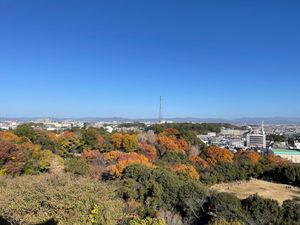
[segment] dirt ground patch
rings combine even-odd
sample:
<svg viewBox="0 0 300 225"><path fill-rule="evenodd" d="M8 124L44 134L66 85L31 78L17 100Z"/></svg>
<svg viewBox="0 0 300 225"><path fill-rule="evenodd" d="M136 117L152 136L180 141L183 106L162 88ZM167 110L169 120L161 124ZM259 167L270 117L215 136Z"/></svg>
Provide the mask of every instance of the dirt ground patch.
<svg viewBox="0 0 300 225"><path fill-rule="evenodd" d="M296 200L300 202L300 188L291 186L284 184L280 184L254 179L249 180L251 181L246 181L230 183L224 183L215 185L210 188L215 191L231 193L242 199L246 198L250 195L257 194L262 197L277 200L281 205L284 200L292 199Z"/></svg>

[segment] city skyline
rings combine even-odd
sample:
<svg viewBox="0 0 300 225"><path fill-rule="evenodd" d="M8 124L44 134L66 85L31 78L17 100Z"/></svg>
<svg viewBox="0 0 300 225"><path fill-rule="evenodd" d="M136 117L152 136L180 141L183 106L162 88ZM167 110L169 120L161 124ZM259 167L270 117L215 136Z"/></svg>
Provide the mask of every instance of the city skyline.
<svg viewBox="0 0 300 225"><path fill-rule="evenodd" d="M42 2L31 0L27 1L0 1L0 8L0 84L0 117L58 117L63 118L100 117L159 118L159 95L164 97L163 118L186 117L233 119L243 117L300 117L300 111L298 86L300 82L300 43L299 16L300 3L296 1L258 1L192 1L188 4L178 1L152 1L148 3L137 1L117 1L113 2L85 1Z"/></svg>

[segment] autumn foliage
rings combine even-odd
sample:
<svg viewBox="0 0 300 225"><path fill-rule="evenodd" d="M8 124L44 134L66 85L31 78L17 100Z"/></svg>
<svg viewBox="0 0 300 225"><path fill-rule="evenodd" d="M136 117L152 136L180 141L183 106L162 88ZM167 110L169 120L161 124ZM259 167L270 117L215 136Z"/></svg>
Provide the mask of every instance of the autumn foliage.
<svg viewBox="0 0 300 225"><path fill-rule="evenodd" d="M292 163L289 160L282 158L273 154L268 154L267 159L271 164L278 166L289 164Z"/></svg>
<svg viewBox="0 0 300 225"><path fill-rule="evenodd" d="M189 159L189 161L193 163L193 165L202 169L207 169L209 167L209 163L205 160L199 156L190 156Z"/></svg>
<svg viewBox="0 0 300 225"><path fill-rule="evenodd" d="M131 152L137 150L138 146L137 136L134 134L126 134L116 133L111 136L111 141L114 147L119 150L123 150L127 152Z"/></svg>
<svg viewBox="0 0 300 225"><path fill-rule="evenodd" d="M245 152L244 153L244 154L250 162L255 163L253 164L258 164L259 162L262 158L260 154L254 151L247 151Z"/></svg>
<svg viewBox="0 0 300 225"><path fill-rule="evenodd" d="M185 140L181 138L177 138L176 136L172 135L167 136L165 135L160 134L157 139L160 146L160 149L162 154L166 151L173 151L182 153L186 153L188 150L188 144Z"/></svg>
<svg viewBox="0 0 300 225"><path fill-rule="evenodd" d="M221 148L214 146L210 146L212 147L208 147L205 153L207 157L207 162L211 165L215 165L222 162L227 162L232 163L233 161L234 155L230 150Z"/></svg>
<svg viewBox="0 0 300 225"><path fill-rule="evenodd" d="M84 160L89 161L87 162L92 162L98 159L102 158L102 154L98 151L90 150L86 150L81 154L81 158Z"/></svg>
<svg viewBox="0 0 300 225"><path fill-rule="evenodd" d="M179 165L173 166L172 170L176 173L178 174L182 174L187 176L195 180L199 180L200 177L197 171L194 167L190 165L181 164Z"/></svg>
<svg viewBox="0 0 300 225"><path fill-rule="evenodd" d="M14 134L10 132L0 131L0 140L12 142L16 143L21 141L21 138Z"/></svg>
<svg viewBox="0 0 300 225"><path fill-rule="evenodd" d="M145 141L141 141L139 144L139 152L140 152L144 155L152 162L156 160L157 158L157 151L155 147L155 146L149 144Z"/></svg>
<svg viewBox="0 0 300 225"><path fill-rule="evenodd" d="M141 164L150 168L154 168L154 165L150 162L148 158L141 154L139 154L134 152L126 153L118 151L114 151L107 153L104 158L108 161L112 162L113 160L115 163L111 165L108 169L109 173L113 178L120 177L125 168L131 165L137 164Z"/></svg>

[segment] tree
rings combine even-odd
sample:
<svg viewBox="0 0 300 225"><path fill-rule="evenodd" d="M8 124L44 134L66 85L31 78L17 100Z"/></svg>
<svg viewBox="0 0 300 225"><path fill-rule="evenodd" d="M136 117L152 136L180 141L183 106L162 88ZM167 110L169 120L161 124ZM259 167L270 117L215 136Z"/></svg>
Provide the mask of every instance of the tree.
<svg viewBox="0 0 300 225"><path fill-rule="evenodd" d="M21 149L16 145L6 141L1 141L0 144L0 168L2 172L1 173L14 175L18 175L21 174L24 170L26 163L28 159L28 151L26 151Z"/></svg>
<svg viewBox="0 0 300 225"><path fill-rule="evenodd" d="M212 218L222 218L222 220L231 221L236 221L249 222L249 220L248 216L244 210L243 210L241 202L237 197L231 194L227 193L213 193L204 204L203 206L202 215L200 216L200 220L209 221L213 224L219 219L215 220Z"/></svg>
<svg viewBox="0 0 300 225"><path fill-rule="evenodd" d="M33 141L36 135L36 133L34 129L28 124L22 124L18 126L15 130L16 131L14 131L17 136L21 137L25 137L32 141Z"/></svg>
<svg viewBox="0 0 300 225"><path fill-rule="evenodd" d="M283 165L277 166L273 168L269 171L266 171L264 175L265 176L279 182L283 183L287 183L295 185L300 186L300 165L294 164L285 164L287 165Z"/></svg>
<svg viewBox="0 0 300 225"><path fill-rule="evenodd" d="M229 150L221 148L215 146L211 146L206 149L205 153L207 157L207 162L211 165L215 165L222 162L227 162L232 163L233 161L234 154Z"/></svg>
<svg viewBox="0 0 300 225"><path fill-rule="evenodd" d="M149 168L154 168L154 166L148 159L148 158L143 155L134 152L126 153L118 152L118 154L112 156L114 160L116 163L108 167L108 173L112 178L116 178L121 176L124 169L130 165L139 164L141 164L148 167ZM108 153L109 156L111 156L111 153Z"/></svg>
<svg viewBox="0 0 300 225"><path fill-rule="evenodd" d="M141 133L137 135L138 142L140 143L140 142L144 141L149 144L154 145L156 141L156 136L152 130L149 130L145 133Z"/></svg>
<svg viewBox="0 0 300 225"><path fill-rule="evenodd" d="M22 140L23 139L13 133L8 131L0 131L0 140L6 141L14 143L20 143Z"/></svg>
<svg viewBox="0 0 300 225"><path fill-rule="evenodd" d="M88 128L90 129L84 130L82 132L82 140L85 145L91 148L95 148L98 143L98 134L96 130L92 128Z"/></svg>
<svg viewBox="0 0 300 225"><path fill-rule="evenodd" d="M191 165L179 164L181 165L177 165L172 168L174 172L180 175L186 176L190 177L190 178L195 180L198 181L200 177L198 173L195 168Z"/></svg>
<svg viewBox="0 0 300 225"><path fill-rule="evenodd" d="M137 138L135 134L130 135L126 134L127 135L124 135L122 142L122 147L124 148L125 152L132 152L136 150L137 150L138 146Z"/></svg>
<svg viewBox="0 0 300 225"><path fill-rule="evenodd" d="M283 219L282 223L283 223L286 225L295 225L300 224L300 206L299 202L298 202L294 200L288 200L284 201L282 206L283 208Z"/></svg>
<svg viewBox="0 0 300 225"><path fill-rule="evenodd" d="M199 156L190 156L189 158L190 162L194 164L196 167L197 168L200 170L204 170L208 168L209 166L208 162L204 160L204 159Z"/></svg>
<svg viewBox="0 0 300 225"><path fill-rule="evenodd" d="M180 186L177 199L176 206L177 211L185 218L189 221L192 221L198 218L198 216L199 216L197 212L202 209L203 205L207 200L208 192L206 188L204 187L198 182L194 180L188 179L182 179L182 177L178 179L180 179Z"/></svg>
<svg viewBox="0 0 300 225"><path fill-rule="evenodd" d="M279 205L277 201L269 199L265 199L260 197L257 195L254 195L250 196L246 199L242 200L242 204L244 209L249 213L254 220L256 224L266 225L271 224L277 224L281 222L283 212Z"/></svg>
<svg viewBox="0 0 300 225"><path fill-rule="evenodd" d="M247 151L245 152L244 153L244 154L249 161L255 164L258 164L262 158L260 154L254 151Z"/></svg>
<svg viewBox="0 0 300 225"><path fill-rule="evenodd" d="M165 169L161 168L158 168L153 171L153 176L156 182L160 185L162 190L161 197L160 201L163 207L171 210L173 208L177 205L178 199L178 194L181 187L181 182L178 176L175 174Z"/></svg>
<svg viewBox="0 0 300 225"><path fill-rule="evenodd" d="M267 158L267 160L271 165L272 166L277 166L286 165L292 163L289 160L282 158L279 156L277 156L273 154L268 154L266 160Z"/></svg>
<svg viewBox="0 0 300 225"><path fill-rule="evenodd" d="M116 149L120 149L122 147L122 143L123 141L124 135L120 133L114 133L113 135L112 133L111 140L111 141L113 145Z"/></svg>
<svg viewBox="0 0 300 225"><path fill-rule="evenodd" d="M189 164L189 162L188 158L186 154L180 152L168 151L162 156L160 160L165 163L172 164L170 165L183 164Z"/></svg>
<svg viewBox="0 0 300 225"><path fill-rule="evenodd" d="M139 182L146 182L151 179L152 179L152 170L146 166L141 164L134 164L125 168L122 175L122 179L133 179Z"/></svg>
<svg viewBox="0 0 300 225"><path fill-rule="evenodd" d="M179 139L174 135L169 135L159 134L157 138L159 146L160 153L162 156L165 152L169 151L173 151L182 153L186 153L188 150L188 144L184 139L180 138Z"/></svg>
<svg viewBox="0 0 300 225"><path fill-rule="evenodd" d="M103 147L104 143L105 145L105 140L103 136L99 135L97 137L97 142L96 147L99 148Z"/></svg>
<svg viewBox="0 0 300 225"><path fill-rule="evenodd" d="M146 141L142 140L139 144L139 152L143 154L152 162L156 160L157 158L157 151L155 147L155 146L148 144Z"/></svg>
<svg viewBox="0 0 300 225"><path fill-rule="evenodd" d="M42 149L47 149L53 151L51 152L55 152L56 150L56 145L54 141L50 139L48 135L46 134L48 133L42 132L37 132L34 142L35 144L39 144L40 145Z"/></svg>

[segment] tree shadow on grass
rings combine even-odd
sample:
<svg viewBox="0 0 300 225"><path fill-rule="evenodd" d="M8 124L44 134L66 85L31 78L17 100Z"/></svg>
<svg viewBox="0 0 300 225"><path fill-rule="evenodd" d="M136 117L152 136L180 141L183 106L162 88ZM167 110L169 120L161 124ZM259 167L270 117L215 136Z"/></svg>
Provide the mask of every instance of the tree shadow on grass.
<svg viewBox="0 0 300 225"><path fill-rule="evenodd" d="M6 220L4 218L0 217L0 224L3 225L10 225L10 223Z"/></svg>
<svg viewBox="0 0 300 225"><path fill-rule="evenodd" d="M51 219L47 221L42 223L36 224L37 225L56 225L59 223L53 219ZM12 224L5 219L1 217L0 218L0 225L10 225Z"/></svg>
<svg viewBox="0 0 300 225"><path fill-rule="evenodd" d="M36 224L37 225L56 225L59 223L53 219L51 219L47 221L42 223Z"/></svg>

